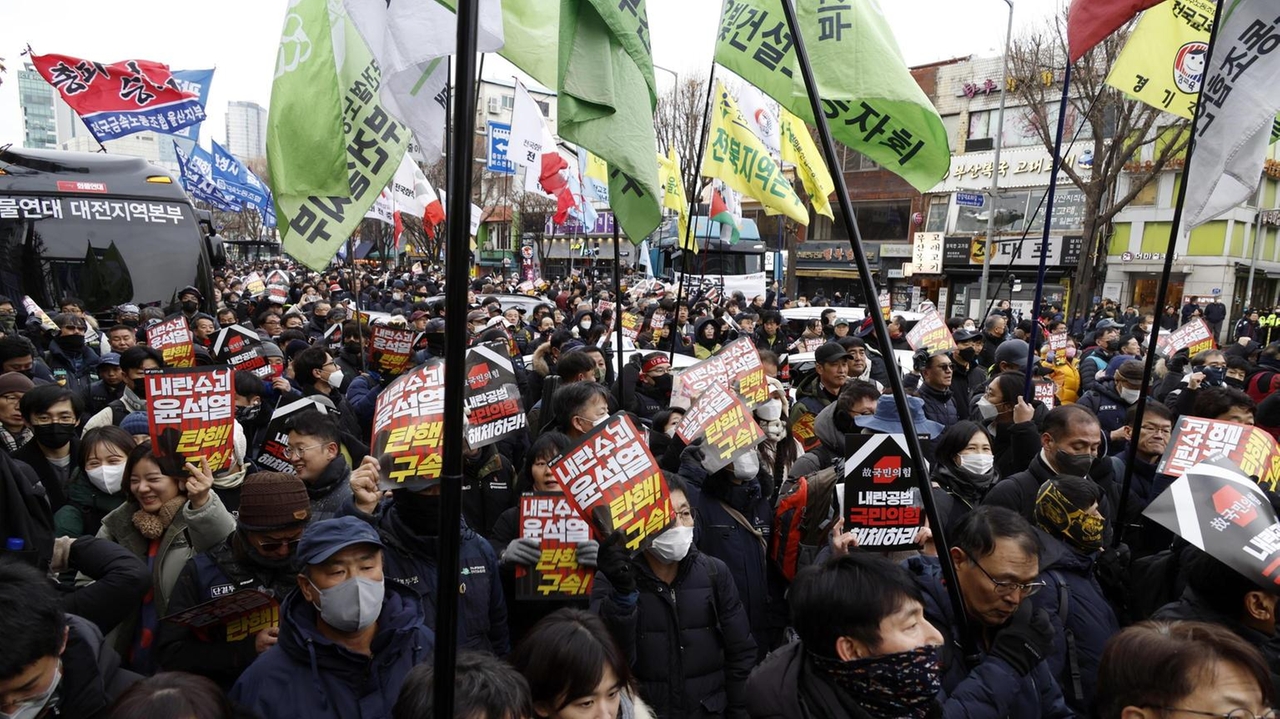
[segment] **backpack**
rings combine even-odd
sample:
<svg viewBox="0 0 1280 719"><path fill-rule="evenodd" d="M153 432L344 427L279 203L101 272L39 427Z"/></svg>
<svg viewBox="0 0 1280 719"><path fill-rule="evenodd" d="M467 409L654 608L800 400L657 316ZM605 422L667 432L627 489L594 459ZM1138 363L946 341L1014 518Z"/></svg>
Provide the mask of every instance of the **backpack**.
<svg viewBox="0 0 1280 719"><path fill-rule="evenodd" d="M838 467L829 466L815 473L783 483L776 505L773 532L767 554L790 582L801 567L801 555L805 547L815 547L821 544L840 511L835 506L835 486L844 477ZM824 446L814 451L824 455L824 464L830 465L834 456Z"/></svg>
<svg viewBox="0 0 1280 719"><path fill-rule="evenodd" d="M1254 401L1260 403L1271 394L1277 390L1277 384L1280 379L1280 373L1268 370L1255 372L1248 380L1245 391Z"/></svg>
<svg viewBox="0 0 1280 719"><path fill-rule="evenodd" d="M1075 703L1082 703L1084 698L1078 648L1074 632L1067 626L1070 615L1070 589L1065 577L1057 570L1047 570L1058 586L1059 601L1058 606L1058 615L1062 624L1066 649L1066 669L1070 678L1069 684L1065 681L1060 681L1062 692L1067 696L1072 698Z"/></svg>

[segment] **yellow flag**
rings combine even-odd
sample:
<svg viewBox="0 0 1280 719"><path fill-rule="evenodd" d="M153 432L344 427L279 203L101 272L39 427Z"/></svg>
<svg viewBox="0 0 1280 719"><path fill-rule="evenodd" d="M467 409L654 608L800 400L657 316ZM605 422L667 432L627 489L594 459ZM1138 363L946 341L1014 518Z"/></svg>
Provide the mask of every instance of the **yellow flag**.
<svg viewBox="0 0 1280 719"><path fill-rule="evenodd" d="M805 225L809 223L808 211L798 197L763 143L754 133L733 99L718 80L716 89L717 101L713 110L708 149L703 158L702 175L723 180L727 186L759 201L767 208L771 208Z"/></svg>
<svg viewBox="0 0 1280 719"><path fill-rule="evenodd" d="M835 190L835 185L822 158L804 122L784 107L780 107L781 159L795 165L800 178L811 200L815 212L834 220L834 215L828 198Z"/></svg>
<svg viewBox="0 0 1280 719"><path fill-rule="evenodd" d="M688 204L677 158L673 146L666 157L658 155L658 166L659 180L662 191L662 207L677 212L679 245L681 249L690 251L695 254L699 252L696 240L691 240L689 236L688 217Z"/></svg>
<svg viewBox="0 0 1280 719"><path fill-rule="evenodd" d="M1205 75L1208 42L1215 11L1214 0L1168 0L1144 12L1106 79L1107 84L1153 107L1191 120L1200 87Z"/></svg>

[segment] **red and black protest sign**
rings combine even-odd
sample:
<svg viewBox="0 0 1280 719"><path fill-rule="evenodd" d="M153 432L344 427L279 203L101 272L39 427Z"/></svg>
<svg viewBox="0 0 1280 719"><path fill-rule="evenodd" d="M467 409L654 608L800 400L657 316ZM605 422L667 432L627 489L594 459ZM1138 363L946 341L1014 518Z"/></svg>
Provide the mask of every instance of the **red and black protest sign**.
<svg viewBox="0 0 1280 719"><path fill-rule="evenodd" d="M474 449L495 443L528 426L513 366L505 342L496 341L471 347L467 353L467 384L465 404L469 412L466 434L468 445Z"/></svg>
<svg viewBox="0 0 1280 719"><path fill-rule="evenodd" d="M285 404L283 398L273 413L266 429L266 435L261 447L256 448L255 464L264 470L294 474L295 470L291 460L285 455L288 448L288 432L285 428L288 420L298 412L308 410L318 411L328 415L328 408L313 399L305 397Z"/></svg>
<svg viewBox="0 0 1280 719"><path fill-rule="evenodd" d="M1261 586L1273 592L1280 581L1280 522L1265 493L1227 460L1220 458L1191 466L1144 510L1144 515Z"/></svg>
<svg viewBox="0 0 1280 719"><path fill-rule="evenodd" d="M700 395L677 428L677 434L687 445L705 435L706 439L703 448L705 469L713 473L748 451L754 451L754 447L764 439L763 431L742 399L722 385L718 384L710 387Z"/></svg>
<svg viewBox="0 0 1280 719"><path fill-rule="evenodd" d="M647 540L663 531L674 519L669 490L658 465L637 428L626 414L618 413L594 428L551 464L550 471L579 515L589 522L600 540L607 539L614 530L621 530L626 537L626 546L633 551L647 545Z"/></svg>
<svg viewBox="0 0 1280 719"><path fill-rule="evenodd" d="M792 425L792 436L801 446L804 452L812 451L820 445L820 441L816 434L815 427L816 415L811 412L803 412Z"/></svg>
<svg viewBox="0 0 1280 719"><path fill-rule="evenodd" d="M564 494L555 492L526 494L520 499L520 537L540 542L541 554L538 562L531 568L516 566L516 580L517 600L541 600L589 597L594 575L594 569L582 567L577 561L577 545L590 539L590 526L574 509Z"/></svg>
<svg viewBox="0 0 1280 719"><path fill-rule="evenodd" d="M271 365L262 349L262 342L257 334L237 324L222 328L217 334L212 349L215 360L229 366L236 371L248 371L268 382L277 376L277 370Z"/></svg>
<svg viewBox="0 0 1280 719"><path fill-rule="evenodd" d="M1058 385L1051 380L1046 378L1041 378L1033 381L1034 399L1040 401L1047 408L1052 408L1056 406L1056 394L1058 390Z"/></svg>
<svg viewBox="0 0 1280 719"><path fill-rule="evenodd" d="M216 473L229 468L233 462L234 445L233 434L234 430L233 371L227 367L201 369L169 369L148 371L144 379L147 383L147 408L152 448L163 470L172 476L186 476L183 466L187 461L197 465L201 456L206 460L210 471Z"/></svg>
<svg viewBox="0 0 1280 719"><path fill-rule="evenodd" d="M751 410L768 399L769 389L757 348L751 338L744 337L728 344L716 355L680 371L675 378L670 406L689 408L694 399L713 386L726 384L742 397Z"/></svg>
<svg viewBox="0 0 1280 719"><path fill-rule="evenodd" d="M410 366L414 336L414 331L407 329L375 325L370 328L369 357L369 368L385 376L397 376L403 374Z"/></svg>
<svg viewBox="0 0 1280 719"><path fill-rule="evenodd" d="M381 463L381 489L419 489L440 478L443 446L444 362L437 358L398 378L381 392L377 400L373 425L373 454Z"/></svg>
<svg viewBox="0 0 1280 719"><path fill-rule="evenodd" d="M215 598L178 613L167 616L162 620L189 627L204 640L212 641L216 638L231 642L247 639L266 629L279 627L279 605L275 599L260 591L248 589ZM215 629L225 629L223 636L219 637Z"/></svg>
<svg viewBox="0 0 1280 719"><path fill-rule="evenodd" d="M265 290L265 284L260 274L256 272L254 272L244 278L244 291L246 296L253 297L261 295Z"/></svg>
<svg viewBox="0 0 1280 719"><path fill-rule="evenodd" d="M147 344L161 353L167 367L186 368L193 367L195 363L195 352L192 333L185 316L180 315L151 326L146 332Z"/></svg>
<svg viewBox="0 0 1280 719"><path fill-rule="evenodd" d="M326 330L321 341L332 354L340 351L342 347L343 339L341 323L335 323Z"/></svg>
<svg viewBox="0 0 1280 719"><path fill-rule="evenodd" d="M913 470L904 434L854 435L846 435L842 509L845 530L854 532L859 548L886 551L914 547L916 535L924 520L923 503Z"/></svg>
<svg viewBox="0 0 1280 719"><path fill-rule="evenodd" d="M1161 332L1157 339L1157 350L1161 355L1170 356L1185 348L1191 357L1201 351L1215 348L1216 344L1211 329L1205 320L1201 318L1194 318L1170 333Z"/></svg>
<svg viewBox="0 0 1280 719"><path fill-rule="evenodd" d="M640 331L643 321L642 316L629 312L623 312L622 317L622 332L625 338L636 340Z"/></svg>
<svg viewBox="0 0 1280 719"><path fill-rule="evenodd" d="M1213 457L1224 457L1247 475L1254 477L1259 484L1274 492L1280 482L1280 447L1268 432L1250 425L1186 416L1179 418L1156 472L1174 477L1180 477L1191 467Z"/></svg>
<svg viewBox="0 0 1280 719"><path fill-rule="evenodd" d="M935 309L925 314L906 335L907 343L915 350L926 349L930 352L947 352L955 350L957 346L950 330L947 326L945 320Z"/></svg>

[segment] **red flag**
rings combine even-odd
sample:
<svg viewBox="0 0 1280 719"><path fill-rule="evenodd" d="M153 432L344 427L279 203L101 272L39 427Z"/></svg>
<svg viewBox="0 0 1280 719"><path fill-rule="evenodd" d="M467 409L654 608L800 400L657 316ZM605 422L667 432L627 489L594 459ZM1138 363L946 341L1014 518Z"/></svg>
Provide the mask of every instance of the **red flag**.
<svg viewBox="0 0 1280 719"><path fill-rule="evenodd" d="M31 61L41 76L59 91L62 98L79 114L90 131L100 142L148 130L168 133L199 123L206 118L197 94L180 89L166 64L143 60L127 60L107 65L64 55L38 55L30 53Z"/></svg>
<svg viewBox="0 0 1280 719"><path fill-rule="evenodd" d="M1069 9L1068 22L1068 42L1070 59L1073 63L1140 12L1158 4L1164 0L1073 0Z"/></svg>
<svg viewBox="0 0 1280 719"><path fill-rule="evenodd" d="M568 162L556 151L543 153L541 160L541 170L539 181L544 190L557 198L557 210L552 222L562 223L567 219L569 210L575 206L575 202L567 181L561 172L569 167Z"/></svg>

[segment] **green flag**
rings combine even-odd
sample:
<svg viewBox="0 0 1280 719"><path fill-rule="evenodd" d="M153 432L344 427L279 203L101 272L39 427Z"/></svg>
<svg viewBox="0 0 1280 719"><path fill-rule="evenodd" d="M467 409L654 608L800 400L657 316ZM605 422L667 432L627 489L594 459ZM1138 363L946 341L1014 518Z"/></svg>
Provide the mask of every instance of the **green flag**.
<svg viewBox="0 0 1280 719"><path fill-rule="evenodd" d="M606 160L610 171L609 184L611 205L617 219L630 240L637 245L661 223L660 196L658 192L657 151L653 121L656 93L648 34L646 0L561 0L560 15L558 93L558 130L563 139L584 148Z"/></svg>
<svg viewBox="0 0 1280 719"><path fill-rule="evenodd" d="M330 20L326 0L296 0L289 4L277 56L268 118L266 144L271 189L276 197L289 194L349 195L343 127L341 88L332 45Z"/></svg>
<svg viewBox="0 0 1280 719"><path fill-rule="evenodd" d="M837 5L812 2L796 2L797 21L803 34L825 114L834 138L863 154L923 192L937 184L951 168L948 135L936 110L912 77L876 0L854 0ZM779 0L724 0L714 60L777 100L784 107L811 124L815 120Z"/></svg>
<svg viewBox="0 0 1280 719"><path fill-rule="evenodd" d="M556 56L547 51L558 42L559 0L502 0L503 46L498 53L547 88L555 87L557 75ZM456 11L456 0L438 0L442 5Z"/></svg>
<svg viewBox="0 0 1280 719"><path fill-rule="evenodd" d="M344 59L339 78L344 88L346 134L343 154L345 195L310 195L297 193L276 195L284 251L313 270L322 272L393 177L400 164L410 136L409 129L392 118L383 108L379 99L379 68L360 35L337 3L333 21L343 23Z"/></svg>

